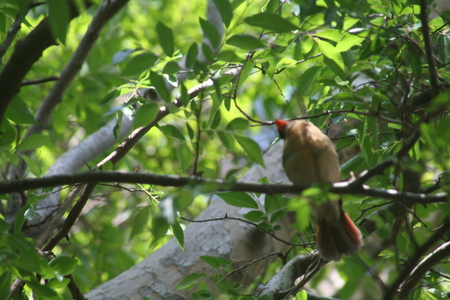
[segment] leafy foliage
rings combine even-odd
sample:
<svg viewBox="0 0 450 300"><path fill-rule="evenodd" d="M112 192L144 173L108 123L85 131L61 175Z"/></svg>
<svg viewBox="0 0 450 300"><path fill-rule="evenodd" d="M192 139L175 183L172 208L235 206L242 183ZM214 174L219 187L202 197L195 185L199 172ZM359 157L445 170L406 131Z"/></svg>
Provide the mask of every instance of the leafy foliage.
<svg viewBox="0 0 450 300"><path fill-rule="evenodd" d="M116 145L93 145L104 150L88 161L79 160L79 165L125 172L189 175L235 180L254 164L265 166L263 154L276 136L275 130L262 125L276 118L293 118L309 115L311 121L334 137L341 157L343 179L349 179L388 161L393 162L363 183L375 189L427 194L449 191L450 148L449 89L449 12L428 19L429 33L424 30L420 2L411 0L383 1L313 0L277 1L213 0L206 4L218 7L217 19L210 19L205 11L206 1L131 1L107 22L86 59L79 61L80 69L52 110L41 105L54 94L55 78L66 68L100 5L99 1L74 1L75 8L63 1L35 2L6 0L0 3L0 24L2 73L14 62L15 45L35 31L44 17L48 18L50 37L61 45L46 49L43 57L25 72L18 86L8 80L10 98L1 100L0 164L4 178L10 180L48 175L67 151L108 124L114 116L117 121L113 130ZM1 196L0 243L0 295L6 295L16 279L25 287L15 292L14 299L68 299L77 297L68 287L71 275L83 293L109 280L148 256L174 236L180 247L184 250L185 224L180 215L195 217L210 203L204 191L214 191L214 187L189 186L178 189L136 184L132 185L100 184L71 229L68 240L59 241L50 254L32 233L38 204L56 192L65 200L70 192L64 187L55 190L29 191ZM448 224L449 201L400 201L404 210L397 214L388 209L397 205L380 196L359 192L345 196L344 208L353 219L359 220L368 244L358 255L321 269L309 283L309 289L321 292L320 285L334 267L342 282L329 296L347 299L360 295L386 294L389 298L397 292L396 280L401 279L404 262L418 263L439 246L438 241L422 249L440 226ZM228 204L245 209L244 221L274 235L280 230L279 222L293 209L298 221L291 225L300 233L289 241L294 247L247 287L227 279L239 268L223 257L202 256L201 260L218 271L211 274L190 273L176 288L189 291L193 299L213 299L208 280L217 285L215 292L242 299L251 299L260 280L267 281L292 257L309 253L314 247L309 202L315 198L334 197L321 187L312 187L297 197L289 199L277 195L236 192L216 193ZM448 264L435 263L419 276L419 282L404 296L410 299L445 299L450 271ZM120 132L127 119L133 120L133 130L156 124L121 160L101 164L122 140ZM306 291L297 291L296 299L307 299ZM58 169L58 173L73 172L77 169ZM448 232L437 239L448 240ZM6 43L11 34L12 44Z"/></svg>

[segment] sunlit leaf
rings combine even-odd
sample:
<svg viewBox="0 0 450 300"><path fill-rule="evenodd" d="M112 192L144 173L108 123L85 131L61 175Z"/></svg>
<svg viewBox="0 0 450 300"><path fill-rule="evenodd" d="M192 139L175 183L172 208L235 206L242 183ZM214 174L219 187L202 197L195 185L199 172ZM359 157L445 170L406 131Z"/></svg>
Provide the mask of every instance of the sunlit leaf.
<svg viewBox="0 0 450 300"><path fill-rule="evenodd" d="M233 9L229 1L230 0L213 0L214 4L217 6L218 10L219 11L222 18L222 21L226 27L229 27L230 24L233 16Z"/></svg>
<svg viewBox="0 0 450 300"><path fill-rule="evenodd" d="M37 133L29 136L24 139L16 148L16 150L20 150L22 151L36 149L48 143L50 140L49 136L42 134Z"/></svg>
<svg viewBox="0 0 450 300"><path fill-rule="evenodd" d="M240 48L244 50L252 50L261 48L265 47L266 43L260 39L257 38L250 35L243 34L239 34L233 36L228 39L226 43L233 46Z"/></svg>
<svg viewBox="0 0 450 300"><path fill-rule="evenodd" d="M249 122L247 119L239 118L235 118L227 125L226 129L229 130L244 130L248 128L249 126Z"/></svg>
<svg viewBox="0 0 450 300"><path fill-rule="evenodd" d="M36 123L34 116L31 113L27 105L21 98L17 97L15 97L10 103L7 108L5 113L5 117L18 124L32 124Z"/></svg>
<svg viewBox="0 0 450 300"><path fill-rule="evenodd" d="M298 29L298 27L290 22L290 21L282 17L277 14L265 12L266 13L261 13L245 18L244 21L250 25L260 27L268 30L273 31L280 33L284 33L292 31Z"/></svg>
<svg viewBox="0 0 450 300"><path fill-rule="evenodd" d="M194 153L186 144L182 143L177 147L177 151L181 164L182 162L182 168L185 172L191 166L191 162L194 156Z"/></svg>
<svg viewBox="0 0 450 300"><path fill-rule="evenodd" d="M262 150L260 146L252 139L245 136L239 135L235 135L235 139L244 150L251 160L263 166L264 166L264 161L262 155Z"/></svg>
<svg viewBox="0 0 450 300"><path fill-rule="evenodd" d="M170 57L173 55L174 51L174 40L173 33L172 29L160 21L159 21L156 26L156 30L158 38L159 43L166 55Z"/></svg>
<svg viewBox="0 0 450 300"><path fill-rule="evenodd" d="M141 106L137 111L134 118L134 124L133 124L135 128L149 125L158 115L160 111L159 109L159 105L153 102L149 103L147 103Z"/></svg>
<svg viewBox="0 0 450 300"><path fill-rule="evenodd" d="M65 276L71 274L74 270L77 265L78 261L77 259L67 256L57 256L51 261L50 261L49 265L59 274Z"/></svg>
<svg viewBox="0 0 450 300"><path fill-rule="evenodd" d="M190 287L198 283L198 281L206 276L206 274L200 273L192 273L188 275L176 286L176 289L185 289Z"/></svg>
<svg viewBox="0 0 450 300"><path fill-rule="evenodd" d="M150 208L149 206L146 206L139 208L133 218L132 226L130 235L130 239L131 239L138 234L139 234L145 230L145 228L147 228L150 215L149 214Z"/></svg>
<svg viewBox="0 0 450 300"><path fill-rule="evenodd" d="M213 48L217 48L219 46L221 37L216 27L207 20L200 18L199 21L204 34L208 39L210 41Z"/></svg>
<svg viewBox="0 0 450 300"><path fill-rule="evenodd" d="M309 68L301 75L297 86L299 96L300 95L306 95L306 93L309 89L311 85L315 82L317 76L320 72L322 67L318 66L314 66L314 67Z"/></svg>
<svg viewBox="0 0 450 300"><path fill-rule="evenodd" d="M48 21L53 34L56 38L60 40L62 44L66 44L66 38L67 30L70 19L70 11L68 2L64 1L56 0L47 0L49 7L49 12Z"/></svg>
<svg viewBox="0 0 450 300"><path fill-rule="evenodd" d="M217 195L222 198L225 202L231 205L238 207L243 207L257 209L258 205L254 199L248 194L243 192L225 192L223 193L218 193Z"/></svg>
<svg viewBox="0 0 450 300"><path fill-rule="evenodd" d="M143 53L135 56L130 60L124 68L121 73L122 76L127 76L138 75L152 67L155 62L156 62L158 58L155 54L146 52L148 53Z"/></svg>
<svg viewBox="0 0 450 300"><path fill-rule="evenodd" d="M160 126L159 129L162 132L167 136L176 138L184 141L185 140L184 136L178 128L173 125L169 124L168 125Z"/></svg>
<svg viewBox="0 0 450 300"><path fill-rule="evenodd" d="M198 54L198 47L197 43L194 42L190 47L186 55L186 66L187 68L191 68L195 62L197 58Z"/></svg>
<svg viewBox="0 0 450 300"><path fill-rule="evenodd" d="M180 224L176 219L175 222L174 221L172 225L171 223L171 228L172 232L176 239L181 249L184 250L184 232L180 225Z"/></svg>
<svg viewBox="0 0 450 300"><path fill-rule="evenodd" d="M157 91L160 97L166 102L170 102L171 100L171 95L166 85L166 81L163 76L160 75L154 72L150 72L150 81Z"/></svg>

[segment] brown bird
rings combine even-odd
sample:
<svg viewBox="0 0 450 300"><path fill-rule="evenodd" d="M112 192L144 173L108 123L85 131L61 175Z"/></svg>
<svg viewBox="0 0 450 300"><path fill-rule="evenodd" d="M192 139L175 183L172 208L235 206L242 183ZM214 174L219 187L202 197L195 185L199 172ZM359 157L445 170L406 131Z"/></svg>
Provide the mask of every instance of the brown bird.
<svg viewBox="0 0 450 300"><path fill-rule="evenodd" d="M290 121L275 120L280 135L285 141L282 159L283 161L283 167L289 179L294 183L332 183L341 181L341 177L340 166L338 156L333 143L320 129L310 122L300 120ZM339 261L342 255L351 255L358 251L363 243L360 231L343 209L342 200L336 201L325 201L319 204L311 204L317 216L316 239L316 246L321 257L327 260L332 260Z"/></svg>

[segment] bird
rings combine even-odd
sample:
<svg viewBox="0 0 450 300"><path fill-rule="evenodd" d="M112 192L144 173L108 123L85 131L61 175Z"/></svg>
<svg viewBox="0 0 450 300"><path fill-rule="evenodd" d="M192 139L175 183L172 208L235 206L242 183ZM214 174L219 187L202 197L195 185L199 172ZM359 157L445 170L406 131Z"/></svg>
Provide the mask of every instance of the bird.
<svg viewBox="0 0 450 300"><path fill-rule="evenodd" d="M282 163L286 174L291 182L311 184L318 183L333 183L341 181L340 163L334 144L329 137L311 122L302 120L296 120L288 121L275 119L280 138L284 139L284 147L282 157ZM343 255L350 256L357 252L363 244L361 232L342 207L342 197L337 201L322 201L311 205L316 214L317 221L316 232L316 248L323 259L331 261L339 261Z"/></svg>

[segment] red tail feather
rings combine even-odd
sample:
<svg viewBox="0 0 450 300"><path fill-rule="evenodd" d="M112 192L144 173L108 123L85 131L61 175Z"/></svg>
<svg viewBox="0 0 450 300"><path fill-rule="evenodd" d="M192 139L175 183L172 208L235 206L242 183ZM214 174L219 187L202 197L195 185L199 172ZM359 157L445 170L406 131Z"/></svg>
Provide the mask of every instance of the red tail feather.
<svg viewBox="0 0 450 300"><path fill-rule="evenodd" d="M328 222L324 219L319 219L316 231L316 247L323 259L339 261L342 255L351 255L358 251L363 244L361 232L341 207L341 217L339 223Z"/></svg>

